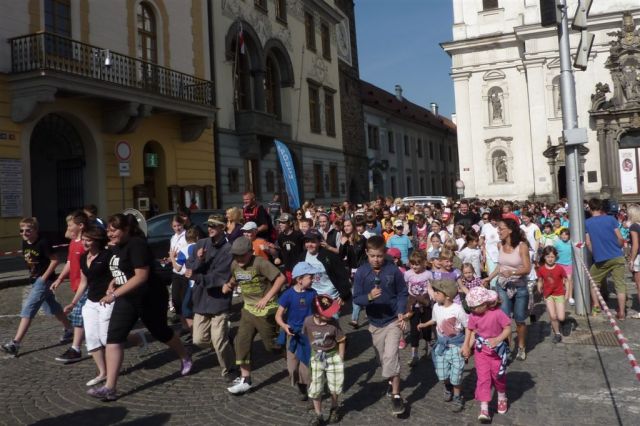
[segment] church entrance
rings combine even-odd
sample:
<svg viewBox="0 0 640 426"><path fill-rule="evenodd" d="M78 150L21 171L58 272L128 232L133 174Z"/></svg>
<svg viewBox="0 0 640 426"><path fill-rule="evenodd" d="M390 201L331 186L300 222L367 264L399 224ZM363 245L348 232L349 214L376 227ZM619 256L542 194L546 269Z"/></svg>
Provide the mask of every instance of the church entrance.
<svg viewBox="0 0 640 426"><path fill-rule="evenodd" d="M63 240L66 225L65 218L71 211L83 207L85 203L84 195L85 189L84 184L85 154L82 140L75 127L59 114L48 114L39 121L32 133L30 143L31 188L32 213L38 220L41 234L53 241L59 241Z"/></svg>

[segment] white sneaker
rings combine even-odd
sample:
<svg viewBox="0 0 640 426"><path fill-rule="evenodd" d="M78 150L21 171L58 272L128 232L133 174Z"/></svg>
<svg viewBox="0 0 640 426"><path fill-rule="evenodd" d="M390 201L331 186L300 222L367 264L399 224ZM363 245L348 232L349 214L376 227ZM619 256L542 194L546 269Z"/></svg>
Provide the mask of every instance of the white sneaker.
<svg viewBox="0 0 640 426"><path fill-rule="evenodd" d="M251 389L252 385L244 380L246 379L242 377L237 377L234 381L231 387L227 388L228 391L232 394L236 395L240 395L245 393Z"/></svg>
<svg viewBox="0 0 640 426"><path fill-rule="evenodd" d="M86 383L86 386L91 387L106 381L106 376L98 376L90 380Z"/></svg>
<svg viewBox="0 0 640 426"><path fill-rule="evenodd" d="M569 298L569 302L568 300L570 306L575 306L575 302L574 298Z"/></svg>

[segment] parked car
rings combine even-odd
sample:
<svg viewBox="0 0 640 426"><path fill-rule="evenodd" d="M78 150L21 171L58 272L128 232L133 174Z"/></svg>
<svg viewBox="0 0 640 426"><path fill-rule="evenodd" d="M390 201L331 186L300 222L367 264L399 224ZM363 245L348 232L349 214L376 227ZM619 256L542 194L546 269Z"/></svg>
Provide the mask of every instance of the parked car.
<svg viewBox="0 0 640 426"><path fill-rule="evenodd" d="M404 205L408 205L409 203L413 203L419 205L434 205L439 204L443 207L449 205L449 198L445 196L412 196L408 197L404 197L402 201Z"/></svg>
<svg viewBox="0 0 640 426"><path fill-rule="evenodd" d="M167 212L155 216L147 220L147 239L148 243L151 248L154 258L153 272L163 284L169 285L171 281L172 268L170 262L165 263L161 260L167 258L170 246L170 240L174 233L171 226L172 219L175 214L174 212ZM206 223L209 216L213 214L225 216L224 210L196 210L191 213L190 218L192 223L199 228L203 236L208 235L207 225Z"/></svg>

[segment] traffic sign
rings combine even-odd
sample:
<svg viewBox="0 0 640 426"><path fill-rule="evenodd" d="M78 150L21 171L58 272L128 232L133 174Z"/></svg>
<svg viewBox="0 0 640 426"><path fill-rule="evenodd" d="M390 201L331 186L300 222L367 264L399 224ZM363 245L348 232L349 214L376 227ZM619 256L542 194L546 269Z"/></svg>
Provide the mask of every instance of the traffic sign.
<svg viewBox="0 0 640 426"><path fill-rule="evenodd" d="M119 176L122 177L129 177L130 175L130 163L127 161L120 161L119 164Z"/></svg>
<svg viewBox="0 0 640 426"><path fill-rule="evenodd" d="M120 161L124 162L129 160L131 156L131 148L130 144L126 141L125 140L121 140L116 143L115 152L116 156Z"/></svg>

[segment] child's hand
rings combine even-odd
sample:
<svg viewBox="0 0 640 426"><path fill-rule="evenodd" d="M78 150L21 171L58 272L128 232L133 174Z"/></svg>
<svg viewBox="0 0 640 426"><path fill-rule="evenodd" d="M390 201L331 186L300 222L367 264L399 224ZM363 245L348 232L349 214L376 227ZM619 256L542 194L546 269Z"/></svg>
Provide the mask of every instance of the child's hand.
<svg viewBox="0 0 640 426"><path fill-rule="evenodd" d="M461 349L461 354L463 357L463 358L467 359L470 357L471 353L470 349L465 345L463 345Z"/></svg>
<svg viewBox="0 0 640 426"><path fill-rule="evenodd" d="M420 330L424 328L426 328L426 323L420 323L417 325L417 329Z"/></svg>
<svg viewBox="0 0 640 426"><path fill-rule="evenodd" d="M203 248L198 249L197 254L197 258L201 261L203 261L205 256L206 251L204 247L201 247Z"/></svg>
<svg viewBox="0 0 640 426"><path fill-rule="evenodd" d="M498 346L502 341L502 340L496 337L497 338L492 338L488 339L488 343L491 348L494 348Z"/></svg>
<svg viewBox="0 0 640 426"><path fill-rule="evenodd" d="M375 299L380 296L382 292L381 288L377 287L373 288L369 294L370 294L370 299Z"/></svg>
<svg viewBox="0 0 640 426"><path fill-rule="evenodd" d="M74 303L70 303L64 307L63 312L65 315L69 315L73 309L74 309L75 305Z"/></svg>
<svg viewBox="0 0 640 426"><path fill-rule="evenodd" d="M294 336L294 334L290 331L290 327L287 325L286 324L283 328L283 329L288 336Z"/></svg>
<svg viewBox="0 0 640 426"><path fill-rule="evenodd" d="M227 294L233 291L234 286L230 283L225 283L222 287L222 292L223 294Z"/></svg>
<svg viewBox="0 0 640 426"><path fill-rule="evenodd" d="M191 278L193 274L193 273L192 269L186 269L185 272L184 276L187 278Z"/></svg>

